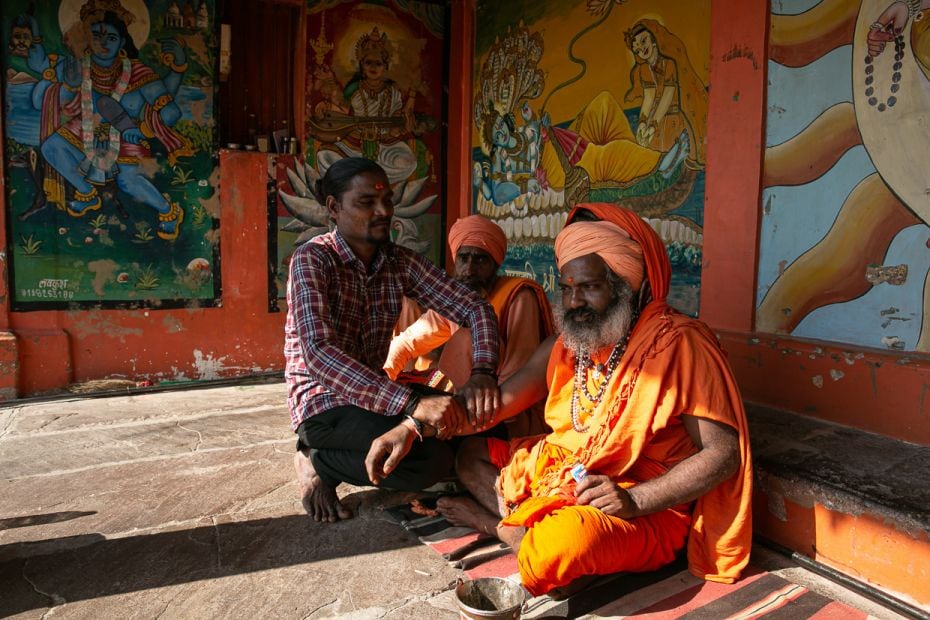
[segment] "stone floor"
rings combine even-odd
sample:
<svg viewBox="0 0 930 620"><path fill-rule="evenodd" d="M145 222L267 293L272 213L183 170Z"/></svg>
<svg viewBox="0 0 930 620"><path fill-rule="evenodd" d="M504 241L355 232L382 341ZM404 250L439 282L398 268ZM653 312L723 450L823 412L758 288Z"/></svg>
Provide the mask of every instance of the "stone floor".
<svg viewBox="0 0 930 620"><path fill-rule="evenodd" d="M0 617L158 618L456 618L458 613L451 587L461 574L388 518L381 509L407 500L410 496L367 488L340 488L340 494L358 513L357 519L330 525L317 524L302 514L292 473L293 436L288 427L284 385L278 381L105 397L67 398L13 403L0 410ZM768 561L788 578L884 619L896 615L782 560L771 556ZM766 554L760 549L753 561L765 561Z"/></svg>

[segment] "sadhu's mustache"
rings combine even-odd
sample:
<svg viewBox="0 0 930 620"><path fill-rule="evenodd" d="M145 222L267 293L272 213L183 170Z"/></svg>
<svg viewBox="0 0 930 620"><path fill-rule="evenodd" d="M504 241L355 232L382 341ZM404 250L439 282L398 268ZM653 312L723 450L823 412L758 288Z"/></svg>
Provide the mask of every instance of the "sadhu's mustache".
<svg viewBox="0 0 930 620"><path fill-rule="evenodd" d="M580 307L578 308L573 308L565 311L563 316L565 320L572 321L579 319L589 320L598 316L598 313L589 307Z"/></svg>

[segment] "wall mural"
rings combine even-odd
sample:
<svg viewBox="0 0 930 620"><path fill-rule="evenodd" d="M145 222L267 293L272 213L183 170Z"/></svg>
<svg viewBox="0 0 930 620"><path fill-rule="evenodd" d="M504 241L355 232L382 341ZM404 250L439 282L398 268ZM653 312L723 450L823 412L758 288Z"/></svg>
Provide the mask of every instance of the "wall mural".
<svg viewBox="0 0 930 620"><path fill-rule="evenodd" d="M386 171L394 191L395 213L392 226L394 242L424 254L439 265L443 257L442 174L445 107L446 28L447 10L443 4L400 0L374 3L351 1L327 0L309 3L307 24L308 44L304 157L286 170L288 184L278 183L280 172L269 172L279 189L280 203L275 204L278 232L269 260L276 285L270 295L283 297L287 261L295 246L330 228L325 208L315 200L311 187L333 162L348 156L363 156L378 162Z"/></svg>
<svg viewBox="0 0 930 620"><path fill-rule="evenodd" d="M41 3L5 0L2 20L5 102L5 156L12 305L15 311L69 307L163 307L213 304L219 295L217 171L213 112L215 63L215 16L213 0L53 0Z"/></svg>
<svg viewBox="0 0 930 620"><path fill-rule="evenodd" d="M927 275L930 268L930 184L927 172L927 112L930 102L930 0L885 0L841 1L785 0L773 2L769 72L768 111L759 274L757 329L894 350L930 351L930 329L924 317L930 296Z"/></svg>
<svg viewBox="0 0 930 620"><path fill-rule="evenodd" d="M534 278L554 297L558 280L551 247L571 207L578 202L607 202L630 207L650 223L665 241L674 267L670 303L694 317L698 313L701 268L710 15L710 1L682 3L671 0L596 0L544 3L528 1L478 3L473 146L474 211L497 221L509 238L504 268L508 273Z"/></svg>

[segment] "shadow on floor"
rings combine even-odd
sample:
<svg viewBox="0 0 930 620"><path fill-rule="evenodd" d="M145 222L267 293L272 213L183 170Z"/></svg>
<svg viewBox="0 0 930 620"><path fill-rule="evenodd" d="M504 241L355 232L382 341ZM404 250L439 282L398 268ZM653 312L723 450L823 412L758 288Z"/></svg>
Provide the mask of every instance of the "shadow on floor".
<svg viewBox="0 0 930 620"><path fill-rule="evenodd" d="M0 547L0 618L59 604L285 567L311 564L335 558L384 552L418 545L416 538L382 514L379 508L363 508L361 516L331 525L316 523L304 515L299 515L211 524L208 516L201 527L109 539L96 532L52 539L7 544ZM370 501L355 497L347 503L357 509L360 502Z"/></svg>

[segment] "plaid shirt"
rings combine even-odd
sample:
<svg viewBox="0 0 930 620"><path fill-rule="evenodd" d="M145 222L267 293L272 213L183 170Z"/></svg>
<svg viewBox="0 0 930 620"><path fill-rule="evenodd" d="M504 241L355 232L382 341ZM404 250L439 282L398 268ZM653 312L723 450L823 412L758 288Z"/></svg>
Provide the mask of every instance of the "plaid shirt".
<svg viewBox="0 0 930 620"><path fill-rule="evenodd" d="M373 258L370 275L337 230L316 237L296 250L292 257L287 288L288 313L285 325L285 372L288 388L288 405L293 430L309 417L339 406L354 405L385 415L398 415L412 395L410 388L389 380L382 370L404 295L472 330L473 363L497 368L498 359L498 332L494 311L485 300L416 253L394 244L384 245Z"/></svg>

